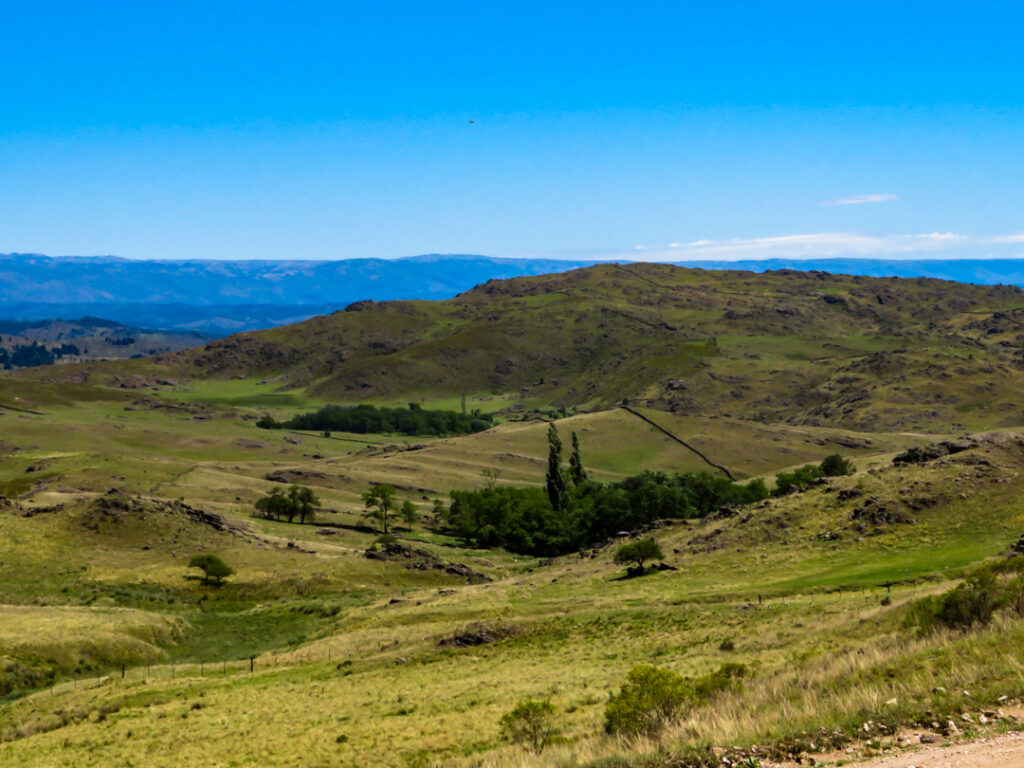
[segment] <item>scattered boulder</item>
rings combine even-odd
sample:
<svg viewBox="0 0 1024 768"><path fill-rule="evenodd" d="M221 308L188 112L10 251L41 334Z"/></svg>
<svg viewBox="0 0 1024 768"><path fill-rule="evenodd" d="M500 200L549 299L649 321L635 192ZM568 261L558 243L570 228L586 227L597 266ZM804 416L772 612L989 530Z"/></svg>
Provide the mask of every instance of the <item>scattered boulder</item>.
<svg viewBox="0 0 1024 768"><path fill-rule="evenodd" d="M10 507L13 506L13 503L7 496L0 494L0 508Z"/></svg>
<svg viewBox="0 0 1024 768"><path fill-rule="evenodd" d="M1014 553L1019 554L1024 554L1024 534L1022 534L1017 541L1012 544L1010 548Z"/></svg>
<svg viewBox="0 0 1024 768"><path fill-rule="evenodd" d="M475 571L465 564L455 563L449 563L444 568L444 572L453 575L461 577L466 579L468 583L482 583L489 582L492 580L485 575Z"/></svg>
<svg viewBox="0 0 1024 768"><path fill-rule="evenodd" d="M946 456L955 454L978 447L978 442L970 438L962 438L964 439L943 441L923 446L911 448L899 454L893 458L893 464L897 465L906 464L916 464L925 463Z"/></svg>
<svg viewBox="0 0 1024 768"><path fill-rule="evenodd" d="M441 647L471 647L489 644L517 634L516 628L510 625L493 624L482 622L473 622L457 630L449 637L445 637L437 642Z"/></svg>
<svg viewBox="0 0 1024 768"><path fill-rule="evenodd" d="M146 499L131 495L121 489L112 488L107 493L93 501L86 509L80 519L83 526L90 530L97 531L102 527L120 524L130 519L145 519L147 515L162 514L181 515L196 523L209 526L220 532L246 536L250 533L243 527L230 523L220 514L199 509L177 500L162 500Z"/></svg>
<svg viewBox="0 0 1024 768"><path fill-rule="evenodd" d="M386 542L369 547L364 553L366 558L387 561L396 561L414 559L424 561L438 561L437 556L427 551L407 546L397 542Z"/></svg>
<svg viewBox="0 0 1024 768"><path fill-rule="evenodd" d="M851 515L852 520L875 525L892 524L902 523L907 524L914 523L913 519L899 511L893 503L883 501L871 496L864 505L854 510Z"/></svg>
<svg viewBox="0 0 1024 768"><path fill-rule="evenodd" d="M283 469L270 472L265 475L265 479L272 482L285 483L303 483L326 478L326 474L313 470L291 469Z"/></svg>
<svg viewBox="0 0 1024 768"><path fill-rule="evenodd" d="M430 570L442 570L447 574L464 578L468 583L475 584L492 581L488 576L475 571L466 564L447 562L428 551L407 546L397 542L387 542L373 545L364 552L364 556L370 559L395 562L401 562L404 567L411 570L425 571Z"/></svg>

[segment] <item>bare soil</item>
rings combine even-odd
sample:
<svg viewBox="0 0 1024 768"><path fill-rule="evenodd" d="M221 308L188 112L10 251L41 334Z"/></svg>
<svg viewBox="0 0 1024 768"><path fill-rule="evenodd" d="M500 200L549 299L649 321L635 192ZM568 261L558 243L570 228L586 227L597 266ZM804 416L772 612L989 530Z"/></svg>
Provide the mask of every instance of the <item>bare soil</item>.
<svg viewBox="0 0 1024 768"><path fill-rule="evenodd" d="M1003 735L945 746L939 745L922 745L893 756L874 758L864 762L852 763L859 768L1013 768L1024 767L1024 733L1012 733Z"/></svg>

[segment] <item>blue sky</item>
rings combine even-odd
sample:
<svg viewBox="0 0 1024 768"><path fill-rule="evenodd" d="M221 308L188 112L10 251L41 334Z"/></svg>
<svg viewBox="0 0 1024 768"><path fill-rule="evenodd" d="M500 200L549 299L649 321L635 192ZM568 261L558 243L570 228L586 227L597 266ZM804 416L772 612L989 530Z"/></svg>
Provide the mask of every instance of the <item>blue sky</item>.
<svg viewBox="0 0 1024 768"><path fill-rule="evenodd" d="M666 260L809 256L1018 256L1024 253L1024 10L1016 3L872 2L564 3L212 2L0 2L0 251L118 255L135 258L307 258L390 257L436 252Z"/></svg>

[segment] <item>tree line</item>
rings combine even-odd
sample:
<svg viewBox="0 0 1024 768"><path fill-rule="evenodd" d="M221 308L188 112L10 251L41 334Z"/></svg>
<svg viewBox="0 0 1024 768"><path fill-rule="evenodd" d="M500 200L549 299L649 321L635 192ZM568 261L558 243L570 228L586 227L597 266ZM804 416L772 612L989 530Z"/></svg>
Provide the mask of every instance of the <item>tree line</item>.
<svg viewBox="0 0 1024 768"><path fill-rule="evenodd" d="M315 412L297 415L285 421L278 421L267 414L257 422L257 426L268 429L290 429L329 432L333 430L360 434L375 433L397 433L412 436L442 436L466 434L483 431L493 426L493 415L474 410L466 414L454 411L424 409L414 402L407 407L380 407L364 404L353 406L327 405Z"/></svg>
<svg viewBox="0 0 1024 768"><path fill-rule="evenodd" d="M52 364L58 359L67 355L77 355L82 354L76 345L67 343L49 348L37 342L27 345L15 345L9 349L0 346L0 367L6 370L18 367L32 367Z"/></svg>
<svg viewBox="0 0 1024 768"><path fill-rule="evenodd" d="M561 555L606 541L621 532L640 529L656 520L702 518L723 507L747 504L768 498L771 492L760 478L742 484L709 472L686 473L644 472L620 481L603 483L589 478L584 468L577 435L573 433L568 470L563 469L561 439L553 422L548 429L549 456L545 487L490 486L481 490L459 490L451 492L451 504L439 512L448 531L475 547L502 547L514 553L546 557ZM798 471L798 479L784 477L786 491L827 473L848 474L853 466L837 455Z"/></svg>

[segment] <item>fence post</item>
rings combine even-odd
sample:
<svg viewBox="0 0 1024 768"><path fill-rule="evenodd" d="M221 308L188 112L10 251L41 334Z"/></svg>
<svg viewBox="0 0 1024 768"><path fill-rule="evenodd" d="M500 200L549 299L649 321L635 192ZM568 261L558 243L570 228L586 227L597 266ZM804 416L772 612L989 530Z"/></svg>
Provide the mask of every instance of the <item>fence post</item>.
<svg viewBox="0 0 1024 768"><path fill-rule="evenodd" d="M254 656L250 656L250 672L251 674L254 670Z"/></svg>
<svg viewBox="0 0 1024 768"><path fill-rule="evenodd" d="M125 677L126 667L125 669L125 664L121 664L121 678L124 679Z"/></svg>

